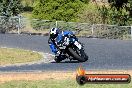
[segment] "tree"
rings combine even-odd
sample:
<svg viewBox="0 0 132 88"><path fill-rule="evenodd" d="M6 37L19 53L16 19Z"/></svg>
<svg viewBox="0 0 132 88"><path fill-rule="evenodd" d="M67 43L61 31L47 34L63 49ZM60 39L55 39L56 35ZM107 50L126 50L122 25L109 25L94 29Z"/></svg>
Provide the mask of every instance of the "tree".
<svg viewBox="0 0 132 88"><path fill-rule="evenodd" d="M78 21L77 16L78 13L83 9L84 1L87 1L85 0L38 0L36 3L35 7L34 5L33 16L35 18L41 19L54 20L69 21Z"/></svg>
<svg viewBox="0 0 132 88"><path fill-rule="evenodd" d="M111 5L111 7L116 7L117 10L121 9L125 6L126 8L128 1L129 0L108 0L108 1Z"/></svg>
<svg viewBox="0 0 132 88"><path fill-rule="evenodd" d="M88 4L90 0L79 0L87 4L87 2Z"/></svg>
<svg viewBox="0 0 132 88"><path fill-rule="evenodd" d="M112 24L123 25L128 25L132 24L132 0L108 0L109 4L110 4L109 13L110 20Z"/></svg>
<svg viewBox="0 0 132 88"><path fill-rule="evenodd" d="M23 11L26 12L27 11L28 12L32 12L33 10L33 5L35 2L35 0L21 0L21 2L23 6Z"/></svg>
<svg viewBox="0 0 132 88"><path fill-rule="evenodd" d="M20 2L20 0L0 0L0 16L4 16L5 17L1 17L1 23L0 28L0 32L4 33L14 29L15 27L16 29L16 25L15 25L11 23L9 22L11 22L10 19L11 16L16 16L21 12L22 6Z"/></svg>
<svg viewBox="0 0 132 88"><path fill-rule="evenodd" d="M83 9L79 15L80 21L81 22L85 22L91 24L100 24L101 22L101 17L98 10L96 5L92 3L88 3L90 4L86 4L84 8L84 11Z"/></svg>
<svg viewBox="0 0 132 88"><path fill-rule="evenodd" d="M0 0L0 15L5 16L9 16L7 17L11 16L15 16L19 14L21 12L22 8L21 1L19 0Z"/></svg>

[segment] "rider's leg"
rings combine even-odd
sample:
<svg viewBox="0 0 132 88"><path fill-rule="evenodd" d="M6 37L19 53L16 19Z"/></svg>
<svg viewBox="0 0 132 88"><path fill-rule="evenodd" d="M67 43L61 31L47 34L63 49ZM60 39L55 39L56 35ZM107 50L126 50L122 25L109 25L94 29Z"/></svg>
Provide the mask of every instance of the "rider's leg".
<svg viewBox="0 0 132 88"><path fill-rule="evenodd" d="M57 50L58 51L54 44L50 43L52 44L49 44L50 48L54 54L57 54Z"/></svg>

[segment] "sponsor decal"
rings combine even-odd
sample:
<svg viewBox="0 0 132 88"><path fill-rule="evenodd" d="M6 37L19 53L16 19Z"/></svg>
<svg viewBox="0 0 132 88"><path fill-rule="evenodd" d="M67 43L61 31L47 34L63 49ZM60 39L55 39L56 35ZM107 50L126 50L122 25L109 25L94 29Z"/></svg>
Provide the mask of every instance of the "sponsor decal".
<svg viewBox="0 0 132 88"><path fill-rule="evenodd" d="M77 69L76 80L79 85L82 85L88 83L98 83L96 84L101 83L117 83L115 84L120 83L130 83L131 79L131 76L128 74L86 74L86 72L81 66Z"/></svg>

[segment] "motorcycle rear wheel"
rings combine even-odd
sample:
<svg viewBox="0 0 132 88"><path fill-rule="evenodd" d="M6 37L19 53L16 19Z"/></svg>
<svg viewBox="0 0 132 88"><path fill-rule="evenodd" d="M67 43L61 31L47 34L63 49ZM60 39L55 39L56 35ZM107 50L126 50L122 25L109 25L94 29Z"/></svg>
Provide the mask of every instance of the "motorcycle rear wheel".
<svg viewBox="0 0 132 88"><path fill-rule="evenodd" d="M61 56L55 56L54 60L55 60L56 63L60 63L62 61L60 57Z"/></svg>
<svg viewBox="0 0 132 88"><path fill-rule="evenodd" d="M88 57L84 51L81 51L81 56L76 53L70 46L68 49L70 53L71 53L74 58L75 58L80 62L84 62L88 60ZM82 54L83 54L83 55L82 56Z"/></svg>
<svg viewBox="0 0 132 88"><path fill-rule="evenodd" d="M66 56L62 55L58 55L60 56L55 56L55 59L54 59L56 63L60 63L62 60L66 59Z"/></svg>

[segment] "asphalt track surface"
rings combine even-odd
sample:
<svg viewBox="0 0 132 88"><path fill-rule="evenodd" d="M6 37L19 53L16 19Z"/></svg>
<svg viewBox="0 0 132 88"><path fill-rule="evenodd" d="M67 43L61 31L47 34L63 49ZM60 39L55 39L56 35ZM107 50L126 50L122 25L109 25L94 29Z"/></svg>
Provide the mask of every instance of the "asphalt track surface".
<svg viewBox="0 0 132 88"><path fill-rule="evenodd" d="M88 61L83 63L79 63L75 61L70 62L69 60L64 61L60 63L50 62L51 63L34 64L30 65L14 66L0 67L0 72L14 72L37 71L74 71L81 65L87 70L103 70L107 69L114 70L131 70L132 68L132 41L130 40L124 40L98 39L83 38L79 38L80 41L85 44L85 50L88 56L89 56L89 60ZM0 47L1 47L20 48L25 49L38 51L52 54L49 47L47 43L48 37L40 36L24 35L6 34L0 34Z"/></svg>

